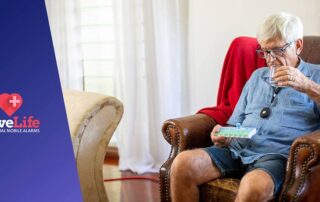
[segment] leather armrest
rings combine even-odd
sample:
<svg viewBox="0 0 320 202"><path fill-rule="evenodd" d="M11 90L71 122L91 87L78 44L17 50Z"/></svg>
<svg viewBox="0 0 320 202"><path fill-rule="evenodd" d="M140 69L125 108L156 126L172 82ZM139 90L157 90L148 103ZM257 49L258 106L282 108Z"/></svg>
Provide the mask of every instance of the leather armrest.
<svg viewBox="0 0 320 202"><path fill-rule="evenodd" d="M305 187L304 187L307 176L311 171L313 167L319 165L320 155L320 131L316 131L314 132L300 137L295 140L291 147L287 164L287 168L285 180L282 190L281 201L296 201L298 196L301 192L305 191Z"/></svg>
<svg viewBox="0 0 320 202"><path fill-rule="evenodd" d="M165 139L173 146L177 146L180 152L184 150L195 148L204 147L212 145L211 139L210 138L210 134L213 128L216 124L214 120L210 117L206 115L202 114L193 115L180 118L172 119L165 121L162 128L162 132Z"/></svg>

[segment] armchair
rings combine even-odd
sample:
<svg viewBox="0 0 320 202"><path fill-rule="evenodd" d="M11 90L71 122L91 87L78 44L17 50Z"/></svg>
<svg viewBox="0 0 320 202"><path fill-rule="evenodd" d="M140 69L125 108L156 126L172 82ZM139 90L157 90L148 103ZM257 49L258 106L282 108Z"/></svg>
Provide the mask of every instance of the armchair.
<svg viewBox="0 0 320 202"><path fill-rule="evenodd" d="M212 145L209 134L217 123L225 123L230 115L239 97L234 100L224 100L222 95L218 96L218 104L224 101L226 106L219 106L225 109L225 113L221 117L225 116L225 118L218 120L211 118L208 114L208 108L200 110L197 114L185 117L168 120L164 122L162 129L163 136L171 146L171 151L168 160L164 163L160 169L160 187L161 201L171 201L170 194L170 167L175 157L181 152L189 149L205 147ZM320 183L320 130L309 134L307 134L296 139L291 147L287 163L285 181L278 199L273 200L286 201L318 201L320 195L317 190ZM229 178L222 178L207 183L200 186L200 201L234 201L239 185L240 180ZM304 48L301 56L305 61L316 64L320 64L320 36L308 36L304 38ZM242 82L237 89L228 89L240 94L243 86ZM253 70L245 75L240 75L246 80ZM222 87L223 82L220 82L219 93ZM227 71L223 70L222 75ZM213 110L217 109L214 106ZM241 37L235 40L243 38Z"/></svg>

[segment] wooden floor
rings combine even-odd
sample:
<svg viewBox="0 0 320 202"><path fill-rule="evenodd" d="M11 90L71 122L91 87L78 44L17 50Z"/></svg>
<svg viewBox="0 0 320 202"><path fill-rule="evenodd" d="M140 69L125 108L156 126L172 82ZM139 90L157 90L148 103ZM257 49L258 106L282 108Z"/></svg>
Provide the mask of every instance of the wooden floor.
<svg viewBox="0 0 320 202"><path fill-rule="evenodd" d="M160 200L159 187L159 183L149 180L124 180L122 181L115 181L105 182L105 185L109 201L110 202L159 202ZM118 161L113 159L109 160L106 160L104 165L103 170L104 179L108 179L132 177L138 176L149 177L155 179L159 179L159 175L156 173L148 173L141 175L137 175L129 171L120 172L118 169Z"/></svg>

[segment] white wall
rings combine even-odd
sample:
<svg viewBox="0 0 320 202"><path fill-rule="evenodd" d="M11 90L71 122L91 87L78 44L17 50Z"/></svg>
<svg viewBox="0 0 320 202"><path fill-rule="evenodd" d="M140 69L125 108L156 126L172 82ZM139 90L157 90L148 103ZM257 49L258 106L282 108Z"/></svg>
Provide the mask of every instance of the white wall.
<svg viewBox="0 0 320 202"><path fill-rule="evenodd" d="M212 106L216 104L216 100L221 70L225 54L233 38L243 35L250 36L255 36L259 24L268 16L274 13L282 11L288 12L300 16L305 28L305 35L320 35L320 0L271 0L267 1L247 0L226 0L222 1L214 0L189 0L189 54L190 100L190 113L194 113L199 109L206 106Z"/></svg>

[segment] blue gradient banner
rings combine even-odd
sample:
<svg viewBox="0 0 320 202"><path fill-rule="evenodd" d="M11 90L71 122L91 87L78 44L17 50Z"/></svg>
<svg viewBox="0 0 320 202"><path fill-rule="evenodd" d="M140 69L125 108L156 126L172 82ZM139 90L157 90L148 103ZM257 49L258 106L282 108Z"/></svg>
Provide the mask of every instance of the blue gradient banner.
<svg viewBox="0 0 320 202"><path fill-rule="evenodd" d="M0 9L0 131L0 201L10 202L25 201L37 202L50 201L58 202L67 201L82 201L79 182L72 147L63 100L57 69L44 0L31 0L27 1L9 0L1 0Z"/></svg>

